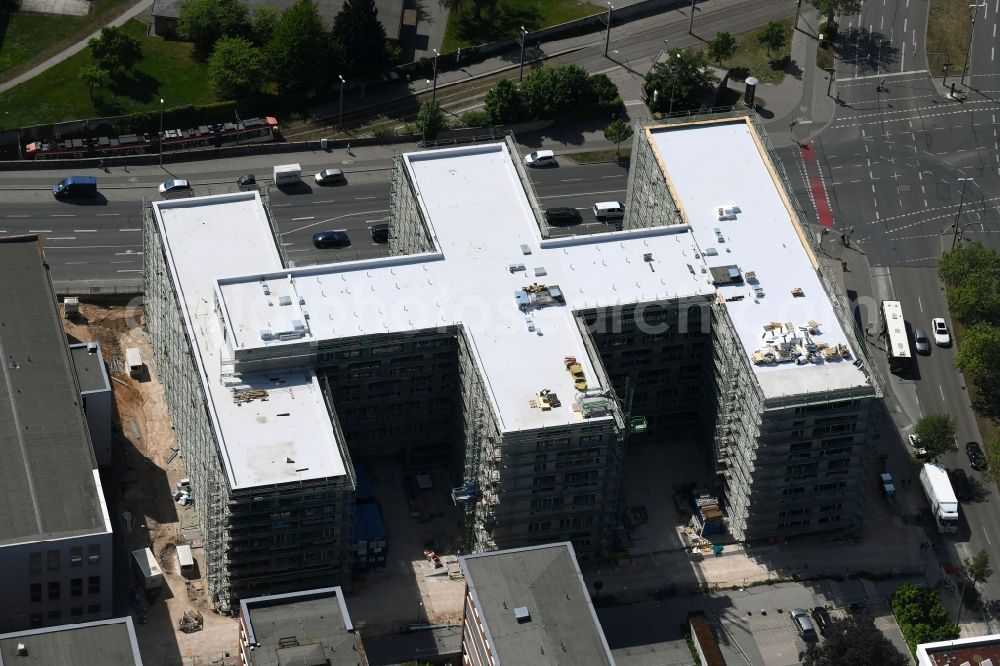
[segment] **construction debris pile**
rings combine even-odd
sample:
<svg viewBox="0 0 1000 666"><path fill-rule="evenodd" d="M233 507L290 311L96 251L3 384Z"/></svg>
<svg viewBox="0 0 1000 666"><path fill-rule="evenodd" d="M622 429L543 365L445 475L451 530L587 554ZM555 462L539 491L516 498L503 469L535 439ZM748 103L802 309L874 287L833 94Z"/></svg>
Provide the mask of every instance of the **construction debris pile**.
<svg viewBox="0 0 1000 666"><path fill-rule="evenodd" d="M755 365L765 365L794 362L799 365L811 363L821 363L826 361L849 360L851 356L849 348L844 344L831 345L824 342L816 342L813 337L820 335L820 326L818 322L811 320L802 326L797 326L792 322L771 322L763 326L762 347L752 353L751 358Z"/></svg>

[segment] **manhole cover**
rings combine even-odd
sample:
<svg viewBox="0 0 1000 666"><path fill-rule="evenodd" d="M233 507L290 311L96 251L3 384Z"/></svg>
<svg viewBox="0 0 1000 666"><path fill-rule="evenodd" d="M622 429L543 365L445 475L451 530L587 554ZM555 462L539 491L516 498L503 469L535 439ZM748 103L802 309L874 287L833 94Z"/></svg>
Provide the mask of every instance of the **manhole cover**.
<svg viewBox="0 0 1000 666"><path fill-rule="evenodd" d="M348 165L353 164L353 160L351 159L345 159L347 160L343 160L342 163L344 165Z"/></svg>

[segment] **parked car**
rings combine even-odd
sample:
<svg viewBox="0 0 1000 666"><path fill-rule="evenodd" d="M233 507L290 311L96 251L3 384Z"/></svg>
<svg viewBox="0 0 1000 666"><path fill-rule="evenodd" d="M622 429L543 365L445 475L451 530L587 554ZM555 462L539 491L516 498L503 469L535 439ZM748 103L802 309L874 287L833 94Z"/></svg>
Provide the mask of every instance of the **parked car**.
<svg viewBox="0 0 1000 666"><path fill-rule="evenodd" d="M972 469L979 471L985 470L988 466L988 463L985 455L979 443L973 441L966 444L965 450L970 462Z"/></svg>
<svg viewBox="0 0 1000 666"><path fill-rule="evenodd" d="M169 180L161 183L158 189L161 194L172 193L170 192L189 190L191 187L189 181L185 179L175 179L173 180Z"/></svg>
<svg viewBox="0 0 1000 666"><path fill-rule="evenodd" d="M312 240L315 247L320 249L332 247L347 247L351 245L349 235L344 231L324 231L313 234Z"/></svg>
<svg viewBox="0 0 1000 666"><path fill-rule="evenodd" d="M531 153L525 156L524 161L525 165L531 167L537 167L554 166L556 163L554 152L550 150L540 150Z"/></svg>
<svg viewBox="0 0 1000 666"><path fill-rule="evenodd" d="M926 333L923 329L917 328L914 332L915 346L917 353L926 355L931 353L931 346Z"/></svg>
<svg viewBox="0 0 1000 666"><path fill-rule="evenodd" d="M919 437L915 434L909 434L908 439L909 443L915 455L922 457L927 455L927 449L919 445Z"/></svg>
<svg viewBox="0 0 1000 666"><path fill-rule="evenodd" d="M596 219L601 220L621 220L624 216L624 209L622 203L615 201L608 201L594 203L593 210Z"/></svg>
<svg viewBox="0 0 1000 666"><path fill-rule="evenodd" d="M820 633L825 635L832 627L832 619L826 608L822 606L818 606L812 609L811 614L812 619L816 627L819 629Z"/></svg>
<svg viewBox="0 0 1000 666"><path fill-rule="evenodd" d="M555 207L545 210L544 215L546 222L553 226L566 226L581 223L582 217L580 213L577 209L568 207Z"/></svg>
<svg viewBox="0 0 1000 666"><path fill-rule="evenodd" d="M247 189L256 184L256 182L254 174L243 174L237 178L237 183L240 189Z"/></svg>
<svg viewBox="0 0 1000 666"><path fill-rule="evenodd" d="M948 475L957 499L964 502L970 501L973 497L972 487L968 476L963 469L956 468L948 470Z"/></svg>
<svg viewBox="0 0 1000 666"><path fill-rule="evenodd" d="M314 178L316 183L322 185L341 183L346 182L343 170L330 168L332 169L326 169L315 174Z"/></svg>
<svg viewBox="0 0 1000 666"><path fill-rule="evenodd" d="M817 636L815 628L809 616L806 611L800 608L796 608L790 610L790 617L797 632L804 640L811 641L817 640Z"/></svg>
<svg viewBox="0 0 1000 666"><path fill-rule="evenodd" d="M389 225L385 223L374 224L370 229L372 240L377 243L386 243L389 239Z"/></svg>
<svg viewBox="0 0 1000 666"><path fill-rule="evenodd" d="M932 331L935 343L939 346L943 347L947 347L951 345L951 338L950 333L944 319L942 318L934 318L932 321Z"/></svg>

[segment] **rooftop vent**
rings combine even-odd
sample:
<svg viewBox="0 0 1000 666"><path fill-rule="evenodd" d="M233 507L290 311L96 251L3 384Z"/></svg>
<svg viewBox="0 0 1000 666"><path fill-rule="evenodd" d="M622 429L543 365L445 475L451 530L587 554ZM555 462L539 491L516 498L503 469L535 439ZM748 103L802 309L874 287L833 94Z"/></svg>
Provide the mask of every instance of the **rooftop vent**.
<svg viewBox="0 0 1000 666"><path fill-rule="evenodd" d="M514 609L514 615L517 622L521 624L526 623L531 621L531 617L528 609L525 605Z"/></svg>
<svg viewBox="0 0 1000 666"><path fill-rule="evenodd" d="M87 348L89 353L96 353L98 349L98 343L94 342L90 342L89 344L88 342Z"/></svg>
<svg viewBox="0 0 1000 666"><path fill-rule="evenodd" d="M23 643L17 643L17 652L18 656L28 656L28 651L26 645Z"/></svg>
<svg viewBox="0 0 1000 666"><path fill-rule="evenodd" d="M291 297L287 295L279 296L279 305L284 306L291 305L292 301Z"/></svg>

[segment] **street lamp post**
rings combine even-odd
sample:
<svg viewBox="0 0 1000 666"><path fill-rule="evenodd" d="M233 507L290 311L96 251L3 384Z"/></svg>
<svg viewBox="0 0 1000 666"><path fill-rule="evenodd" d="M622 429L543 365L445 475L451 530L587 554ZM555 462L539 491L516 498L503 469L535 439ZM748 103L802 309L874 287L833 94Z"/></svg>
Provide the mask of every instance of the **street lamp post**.
<svg viewBox="0 0 1000 666"><path fill-rule="evenodd" d="M160 117L159 140L159 164L162 169L163 145L163 122L164 106L165 100L162 98L160 98Z"/></svg>
<svg viewBox="0 0 1000 666"><path fill-rule="evenodd" d="M689 23L689 28L688 33L693 35L693 26L695 7L696 0L691 0L690 16Z"/></svg>
<svg viewBox="0 0 1000 666"><path fill-rule="evenodd" d="M960 217L964 203L964 200L966 191L967 183L974 180L971 176L966 178L958 178L957 180L963 183L960 200L959 208L955 218L952 249L954 249L958 239L960 227L959 222Z"/></svg>
<svg viewBox="0 0 1000 666"><path fill-rule="evenodd" d="M346 82L342 75L338 75L339 81L339 102L338 123L338 127L342 127L343 105L343 96L344 86Z"/></svg>
<svg viewBox="0 0 1000 666"><path fill-rule="evenodd" d="M607 2L608 7L606 37L604 55L607 59L610 41L610 33L612 21L612 16L613 6L611 2Z"/></svg>
<svg viewBox="0 0 1000 666"><path fill-rule="evenodd" d="M433 49L434 54L433 69L432 103L433 105L436 101L436 88L437 68L438 58L440 54L437 49Z"/></svg>
<svg viewBox="0 0 1000 666"><path fill-rule="evenodd" d="M965 65L962 71L960 82L960 85L964 85L964 79L970 67L971 56L974 36L974 28L977 17L979 7L985 7L986 3L980 4L968 5L973 9L970 30L970 36Z"/></svg>
<svg viewBox="0 0 1000 666"><path fill-rule="evenodd" d="M670 61L671 65L672 82L670 99L669 103L668 116L672 114L672 108L674 100L674 95L676 83L676 72L674 71L675 59L671 57ZM676 60L681 58L679 51L676 55Z"/></svg>
<svg viewBox="0 0 1000 666"><path fill-rule="evenodd" d="M802 0L797 0L796 13L794 24L794 28L797 30L800 13L801 8Z"/></svg>
<svg viewBox="0 0 1000 666"><path fill-rule="evenodd" d="M519 81L523 80L524 55L526 38L528 31L522 25L518 40L520 44L520 56L519 77Z"/></svg>
<svg viewBox="0 0 1000 666"><path fill-rule="evenodd" d="M949 68L953 63L948 62L943 64L943 78L942 85L945 86L947 85L947 79Z"/></svg>

